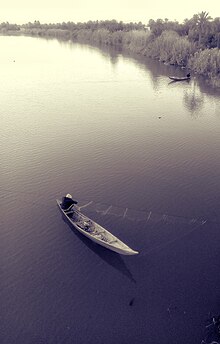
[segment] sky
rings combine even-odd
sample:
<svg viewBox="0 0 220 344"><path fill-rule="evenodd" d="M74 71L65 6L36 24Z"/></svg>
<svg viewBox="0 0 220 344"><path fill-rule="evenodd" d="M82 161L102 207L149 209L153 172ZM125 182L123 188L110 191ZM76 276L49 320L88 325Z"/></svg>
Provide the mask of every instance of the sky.
<svg viewBox="0 0 220 344"><path fill-rule="evenodd" d="M74 22L85 22L89 20L109 20L114 19L125 22L140 22L147 24L150 19L167 18L170 20L176 20L181 23L186 18L190 19L193 15L202 11L207 11L212 18L220 17L220 0L184 0L180 1L176 0L121 0L47 0L8 0L6 1L0 0L0 23L5 22L21 24L38 20L42 23L58 23L71 21Z"/></svg>

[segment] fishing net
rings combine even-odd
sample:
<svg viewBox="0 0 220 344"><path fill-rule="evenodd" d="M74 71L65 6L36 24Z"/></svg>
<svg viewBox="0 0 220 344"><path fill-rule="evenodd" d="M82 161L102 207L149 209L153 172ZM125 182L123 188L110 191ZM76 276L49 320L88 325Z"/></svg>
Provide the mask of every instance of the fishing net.
<svg viewBox="0 0 220 344"><path fill-rule="evenodd" d="M100 203L96 203L92 201L79 201L78 206L79 210L85 213L87 212L92 213L90 212L96 213L102 216L110 216L130 221L137 223L161 223L173 225L186 225L190 226L201 225L207 221L204 219L192 218L188 218L179 216L175 216L167 214L161 214L149 210L149 211L126 208L110 205Z"/></svg>

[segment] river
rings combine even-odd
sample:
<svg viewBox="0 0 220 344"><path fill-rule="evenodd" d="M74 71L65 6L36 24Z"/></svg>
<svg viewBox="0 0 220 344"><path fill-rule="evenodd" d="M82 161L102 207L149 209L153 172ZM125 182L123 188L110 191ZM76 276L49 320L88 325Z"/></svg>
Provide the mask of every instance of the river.
<svg viewBox="0 0 220 344"><path fill-rule="evenodd" d="M184 70L118 51L112 48L104 49L68 42L27 37L14 37L0 36L1 96L1 124L0 129L1 153L1 226L0 239L1 275L0 286L1 308L1 327L0 340L2 344L71 344L112 344L199 343L208 335L212 336L213 327L205 328L212 316L220 313L219 237L220 171L219 149L220 145L220 91L207 85L205 80L193 76L190 81L170 82L168 75L186 75ZM55 200L70 192L87 214L140 253L136 256L121 256L96 245L83 237L67 225L57 207Z"/></svg>

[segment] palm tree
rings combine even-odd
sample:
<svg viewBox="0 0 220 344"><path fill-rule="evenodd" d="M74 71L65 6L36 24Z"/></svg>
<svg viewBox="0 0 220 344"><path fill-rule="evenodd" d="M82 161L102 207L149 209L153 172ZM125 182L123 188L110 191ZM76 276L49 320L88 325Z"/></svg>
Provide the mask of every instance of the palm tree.
<svg viewBox="0 0 220 344"><path fill-rule="evenodd" d="M208 25L209 20L213 19L210 17L208 12L204 11L200 12L202 13L199 13L195 16L196 22L197 27L199 31L199 45L201 45L202 38L204 35L206 31L206 29Z"/></svg>

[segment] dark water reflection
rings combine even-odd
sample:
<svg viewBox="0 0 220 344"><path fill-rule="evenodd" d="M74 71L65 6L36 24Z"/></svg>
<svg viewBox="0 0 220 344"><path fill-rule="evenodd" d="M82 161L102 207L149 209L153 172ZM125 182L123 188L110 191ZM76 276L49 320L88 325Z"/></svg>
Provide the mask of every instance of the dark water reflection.
<svg viewBox="0 0 220 344"><path fill-rule="evenodd" d="M196 117L200 116L200 112L199 112L203 107L205 99L204 94L201 92L199 87L196 87L196 83L194 79L192 82L192 87L190 91L188 90L185 91L183 100L186 107L190 112L192 117L196 118Z"/></svg>

